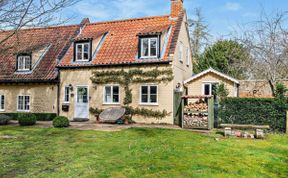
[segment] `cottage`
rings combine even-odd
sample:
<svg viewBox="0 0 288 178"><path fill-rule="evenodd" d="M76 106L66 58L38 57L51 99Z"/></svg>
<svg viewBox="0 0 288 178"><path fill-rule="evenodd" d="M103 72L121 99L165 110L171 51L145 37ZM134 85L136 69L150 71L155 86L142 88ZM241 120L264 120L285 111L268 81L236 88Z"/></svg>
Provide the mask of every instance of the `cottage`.
<svg viewBox="0 0 288 178"><path fill-rule="evenodd" d="M89 112L90 108L102 109L121 106L125 103L132 107L149 109L155 111L167 111L168 115L160 120L152 117L147 118L142 116L132 118L137 122L174 124L173 114L174 92L184 90L183 81L192 76L192 65L186 12L183 6L183 0L171 0L171 13L168 15L95 23L91 23L86 19L79 25L21 30L18 35L10 39L6 44L15 44L14 48L3 49L0 58L1 63L0 80L0 112L5 113L22 112L45 113L55 113L67 117L71 120L83 120L94 119L94 115ZM0 38L4 38L11 31L0 33ZM94 74L106 74L102 80ZM109 70L111 75L114 73L113 77L108 78ZM130 84L125 76L129 76ZM145 78L149 74L150 78Z"/></svg>
<svg viewBox="0 0 288 178"><path fill-rule="evenodd" d="M91 119L95 117L89 112L89 108L94 108L103 109L113 107L123 106L127 93L123 84L119 81L112 81L105 83L92 82L93 73L101 71L104 73L108 71L121 72L130 72L136 69L143 72L151 71L156 69L160 71L171 69L173 77L173 80L164 83L153 81L130 83L129 87L132 93L130 107L151 109L157 111L161 111L166 110L170 115L160 120L139 116L133 118L136 122L147 123L164 123L173 124L173 104L174 90L181 87L183 81L192 75L192 66L186 13L184 9L182 0L171 0L171 14L166 16L159 16L115 21L86 24L82 29L80 34L75 37L73 43L66 54L61 61L58 66L60 70L60 100L61 108L60 115L66 116L71 119L82 120Z"/></svg>

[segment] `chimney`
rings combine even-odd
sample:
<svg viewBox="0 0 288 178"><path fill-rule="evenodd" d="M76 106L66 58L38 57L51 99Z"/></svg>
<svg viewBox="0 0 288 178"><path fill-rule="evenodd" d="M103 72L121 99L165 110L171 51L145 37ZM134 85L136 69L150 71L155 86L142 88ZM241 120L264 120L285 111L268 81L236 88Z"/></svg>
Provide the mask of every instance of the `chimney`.
<svg viewBox="0 0 288 178"><path fill-rule="evenodd" d="M177 18L183 10L184 9L183 6L183 0L171 0L171 14L170 16L173 20L173 18Z"/></svg>

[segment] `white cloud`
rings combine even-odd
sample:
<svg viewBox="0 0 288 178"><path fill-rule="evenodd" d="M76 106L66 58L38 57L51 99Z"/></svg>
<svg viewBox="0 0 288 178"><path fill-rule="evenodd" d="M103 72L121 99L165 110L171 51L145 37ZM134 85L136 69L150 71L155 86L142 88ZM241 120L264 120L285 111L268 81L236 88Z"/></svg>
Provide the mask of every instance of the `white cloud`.
<svg viewBox="0 0 288 178"><path fill-rule="evenodd" d="M231 11L238 11L241 7L239 3L231 2L227 2L225 5L225 9Z"/></svg>

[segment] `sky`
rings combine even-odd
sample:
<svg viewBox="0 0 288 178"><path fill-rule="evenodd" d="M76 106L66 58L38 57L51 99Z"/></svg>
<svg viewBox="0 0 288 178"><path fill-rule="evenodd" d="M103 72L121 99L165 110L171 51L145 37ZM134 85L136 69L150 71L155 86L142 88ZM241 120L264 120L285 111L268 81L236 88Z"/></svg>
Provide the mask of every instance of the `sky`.
<svg viewBox="0 0 288 178"><path fill-rule="evenodd" d="M195 10L195 8L201 8L206 23L209 27L209 31L214 39L227 38L232 32L236 30L242 25L248 24L259 19L261 13L264 9L266 13L271 14L275 13L277 11L288 11L288 0L184 0L185 7L187 11L188 18L193 18ZM88 17L91 22L107 21L121 19L149 16L162 15L166 15L170 13L170 0L83 0L72 6L67 8L61 12L62 17L71 18L69 22L71 24L75 24L80 23L83 18Z"/></svg>

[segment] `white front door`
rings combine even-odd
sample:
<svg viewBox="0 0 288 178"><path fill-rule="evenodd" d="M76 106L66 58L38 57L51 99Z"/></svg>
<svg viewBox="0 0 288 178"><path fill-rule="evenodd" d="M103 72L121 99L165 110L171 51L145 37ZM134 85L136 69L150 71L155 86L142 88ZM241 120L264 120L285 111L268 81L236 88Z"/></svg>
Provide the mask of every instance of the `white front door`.
<svg viewBox="0 0 288 178"><path fill-rule="evenodd" d="M84 86L78 86L77 89L76 97L75 114L75 118L78 119L88 119L89 115L89 102L88 91L88 87Z"/></svg>

